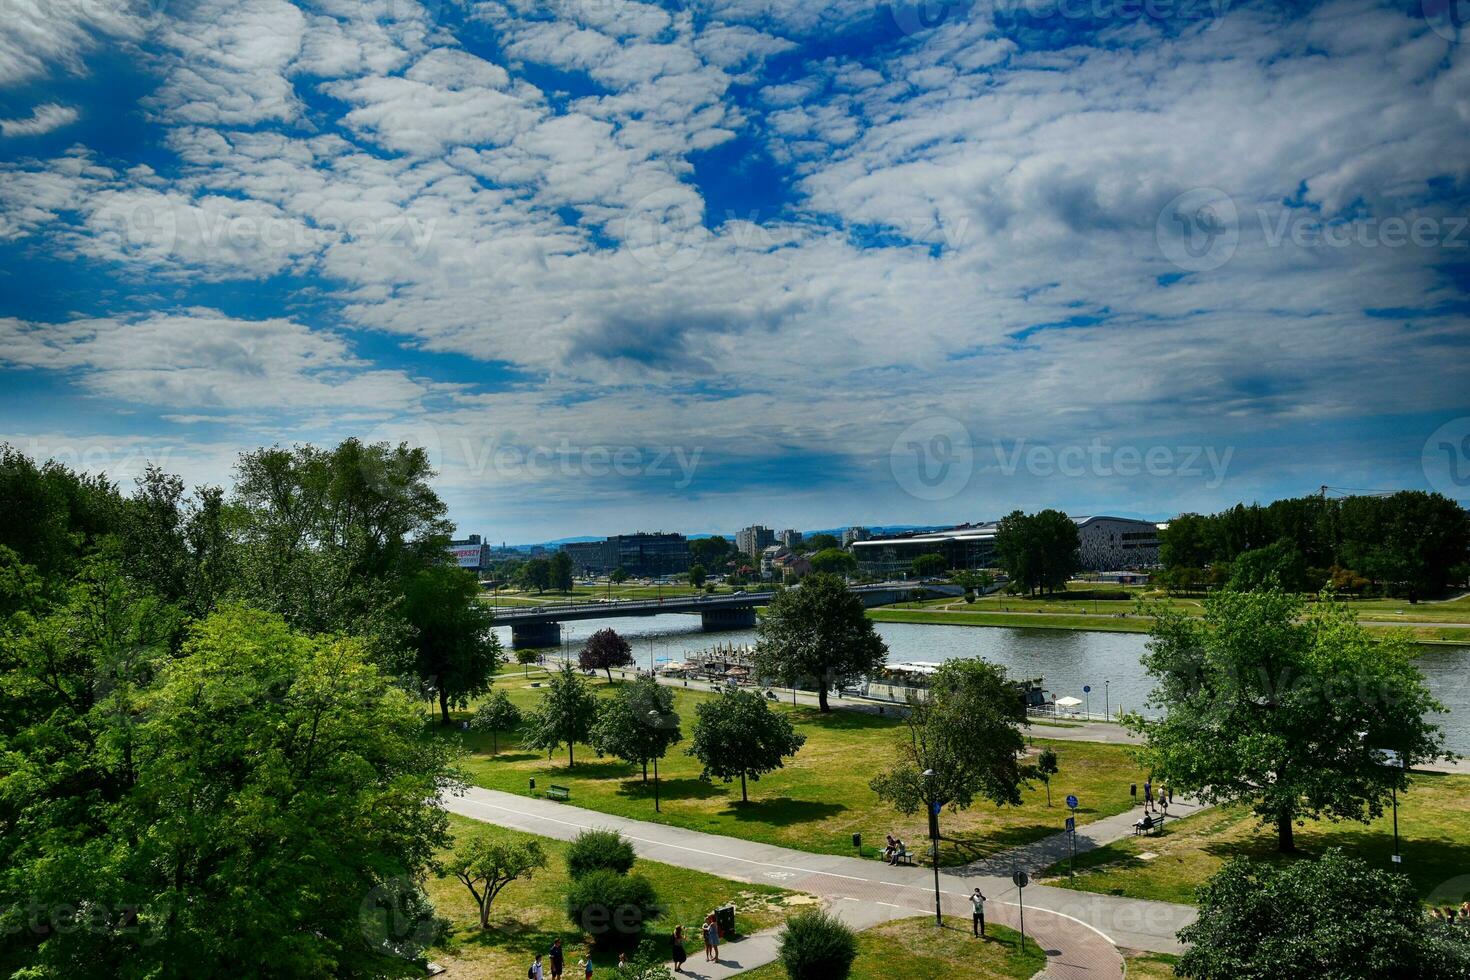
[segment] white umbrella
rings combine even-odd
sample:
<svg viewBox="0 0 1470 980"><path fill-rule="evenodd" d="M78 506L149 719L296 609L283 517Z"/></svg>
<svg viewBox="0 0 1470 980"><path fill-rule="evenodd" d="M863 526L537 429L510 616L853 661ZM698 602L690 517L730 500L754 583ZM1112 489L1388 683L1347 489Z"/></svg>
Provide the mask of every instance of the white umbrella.
<svg viewBox="0 0 1470 980"><path fill-rule="evenodd" d="M1082 700L1068 696L1056 700L1054 704L1058 707L1072 708L1083 704Z"/></svg>

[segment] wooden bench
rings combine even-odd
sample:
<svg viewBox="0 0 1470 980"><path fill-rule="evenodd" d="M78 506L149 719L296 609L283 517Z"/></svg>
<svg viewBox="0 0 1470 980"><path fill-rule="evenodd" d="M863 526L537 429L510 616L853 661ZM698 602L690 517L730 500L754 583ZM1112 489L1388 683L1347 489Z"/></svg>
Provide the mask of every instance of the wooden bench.
<svg viewBox="0 0 1470 980"><path fill-rule="evenodd" d="M561 801L568 801L570 798L570 789L565 787L554 785L547 786L546 794L546 798Z"/></svg>
<svg viewBox="0 0 1470 980"><path fill-rule="evenodd" d="M905 849L897 854L892 860L893 864L902 866L915 867L915 859L913 853Z"/></svg>

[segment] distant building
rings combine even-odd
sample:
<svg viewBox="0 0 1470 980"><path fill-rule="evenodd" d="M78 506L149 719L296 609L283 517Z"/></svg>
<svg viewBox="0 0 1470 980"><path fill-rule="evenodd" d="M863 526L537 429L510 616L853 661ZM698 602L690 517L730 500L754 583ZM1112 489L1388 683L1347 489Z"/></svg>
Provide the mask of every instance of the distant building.
<svg viewBox="0 0 1470 980"><path fill-rule="evenodd" d="M779 577L784 582L798 581L811 573L812 567L810 560L805 556L788 553L779 555L772 560L771 565L773 578Z"/></svg>
<svg viewBox="0 0 1470 980"><path fill-rule="evenodd" d="M769 580L775 577L775 564L779 559L790 554L783 546L772 544L763 549L760 558L760 572L762 579Z"/></svg>
<svg viewBox="0 0 1470 980"><path fill-rule="evenodd" d="M995 544L998 522L961 525L948 529L857 541L852 546L860 568L864 573L885 576L908 573L914 559L926 554L941 554L952 568L972 569L996 566ZM1102 516L1071 517L1078 526L1080 567L1090 571L1149 567L1158 564L1158 526L1152 522Z"/></svg>
<svg viewBox="0 0 1470 980"><path fill-rule="evenodd" d="M472 535L465 539L451 541L447 550L451 561L460 567L478 572L490 565L492 548L483 542L480 535Z"/></svg>
<svg viewBox="0 0 1470 980"><path fill-rule="evenodd" d="M605 541L571 543L564 546L578 572L586 574L607 574L620 568L635 577L659 577L687 572L690 566L688 542L684 535L664 532L639 533L609 537Z"/></svg>
<svg viewBox="0 0 1470 980"><path fill-rule="evenodd" d="M793 549L802 542L803 538L802 532L792 529L784 529L777 536L777 540L780 544L789 549Z"/></svg>
<svg viewBox="0 0 1470 980"><path fill-rule="evenodd" d="M775 543L775 534L771 529L760 525L754 525L740 530L736 536L737 549L747 556L753 559L759 559L766 548Z"/></svg>
<svg viewBox="0 0 1470 980"><path fill-rule="evenodd" d="M845 549L850 548L855 542L871 540L872 534L868 528L859 526L854 526L848 528L841 533L841 546Z"/></svg>

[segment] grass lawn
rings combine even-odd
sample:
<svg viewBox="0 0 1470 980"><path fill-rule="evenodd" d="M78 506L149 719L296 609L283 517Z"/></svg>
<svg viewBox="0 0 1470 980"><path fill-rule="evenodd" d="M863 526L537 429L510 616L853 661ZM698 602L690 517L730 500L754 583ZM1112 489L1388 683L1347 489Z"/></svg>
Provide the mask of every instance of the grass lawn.
<svg viewBox="0 0 1470 980"><path fill-rule="evenodd" d="M858 954L849 980L895 980L899 978L933 978L959 976L981 980L1025 980L1046 967L1046 954L1028 937L1023 951L1018 949L1019 935L1003 926L988 926L988 938L984 941L972 938L970 922L956 918L946 918L943 929L937 929L929 917L898 920L858 933ZM787 974L778 961L743 975L751 980L785 980Z"/></svg>
<svg viewBox="0 0 1470 980"><path fill-rule="evenodd" d="M641 772L615 759L597 759L589 747L577 746L575 769L568 770L565 750L549 761L544 753L523 751L514 740L502 737L499 757L492 758L490 737L457 730L435 730L469 750L461 764L477 786L526 795L532 778L541 792L552 783L570 788L572 804L608 813L820 853L852 855L851 834L861 833L870 857L886 832L896 832L917 851L928 836L925 816L901 817L879 801L867 783L891 758L900 723L892 719L840 710L823 716L815 708L774 706L790 715L808 743L786 767L750 784L750 804L741 805L739 784L699 781L700 764L684 751L691 737L696 703L715 695L676 687L675 700L686 738L660 763L662 814L654 813L652 782L642 783ZM1082 823L1127 810L1129 783L1142 781L1123 746L1035 739L1035 751L1050 744L1060 756L1061 771L1052 781L1053 808L1048 809L1042 783L1024 792L1023 806L1002 808L979 802L968 811L942 816L944 864L960 864L1061 831L1066 811L1062 801L1072 792L1083 802L1077 818ZM542 695L529 685L544 678L544 672L523 676L514 666L503 672L499 684L524 711ZM606 684L598 679L599 692L607 694Z"/></svg>
<svg viewBox="0 0 1470 980"><path fill-rule="evenodd" d="M549 858L549 867L528 881L518 881L506 887L491 908L491 929L483 933L478 927L478 913L468 890L452 876L430 880L427 888L439 915L450 921L450 932L444 944L430 952L428 957L447 967L449 978L503 978L523 976L536 951L546 953L554 939L561 938L566 951L567 977L582 975L572 968L588 955L584 939L567 920L563 904L569 881L564 860L567 843L541 838ZM748 934L779 925L789 914L816 901L808 896L762 885L749 885L640 859L633 870L650 878L668 912L646 931L654 939L671 933L675 923L682 923L689 934L710 910L729 902L736 903L738 931ZM479 832L522 836L451 814L455 838ZM616 965L617 953L595 953L593 963L607 970Z"/></svg>
<svg viewBox="0 0 1470 980"><path fill-rule="evenodd" d="M1195 889L1236 854L1263 860L1279 860L1274 829L1264 826L1243 807L1223 807L1166 824L1163 835L1147 838L1128 838L1078 857L1076 877L1068 880L1065 861L1048 870L1048 884L1145 899L1193 903ZM1465 874L1470 865L1470 775L1417 774L1409 791L1399 797L1399 825L1403 862L1400 867L1424 898L1449 879ZM1377 867L1392 868L1392 811L1370 825L1310 821L1296 829L1295 842L1302 855L1317 855L1329 847L1339 847ZM1455 905L1470 895L1455 895Z"/></svg>
<svg viewBox="0 0 1470 980"><path fill-rule="evenodd" d="M1177 955L1147 952L1123 951L1126 967L1126 976L1131 980L1173 980L1177 976L1173 967L1180 961Z"/></svg>

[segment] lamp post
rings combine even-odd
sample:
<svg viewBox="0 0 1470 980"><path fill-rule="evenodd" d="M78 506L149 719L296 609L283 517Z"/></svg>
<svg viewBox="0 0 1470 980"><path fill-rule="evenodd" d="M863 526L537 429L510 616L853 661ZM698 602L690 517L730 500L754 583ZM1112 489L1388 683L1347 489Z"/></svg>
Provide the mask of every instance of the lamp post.
<svg viewBox="0 0 1470 980"><path fill-rule="evenodd" d="M1105 678L1105 720L1110 717L1109 706L1109 689L1110 681Z"/></svg>
<svg viewBox="0 0 1470 980"><path fill-rule="evenodd" d="M923 775L927 789L929 808L929 823L931 843L931 858L934 876L935 914L936 926L942 927L942 911L939 872L939 833L938 814L940 806L934 788L934 781L937 774L933 769L926 769Z"/></svg>
<svg viewBox="0 0 1470 980"><path fill-rule="evenodd" d="M656 813L661 813L660 796L660 786L658 764L658 756L653 756L654 772L655 796L655 807ZM663 722L662 715L656 710L651 709L648 713L650 724L656 729L662 726Z"/></svg>

